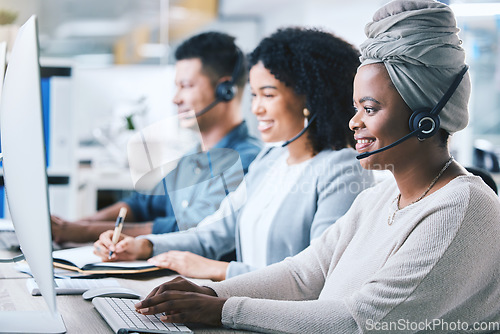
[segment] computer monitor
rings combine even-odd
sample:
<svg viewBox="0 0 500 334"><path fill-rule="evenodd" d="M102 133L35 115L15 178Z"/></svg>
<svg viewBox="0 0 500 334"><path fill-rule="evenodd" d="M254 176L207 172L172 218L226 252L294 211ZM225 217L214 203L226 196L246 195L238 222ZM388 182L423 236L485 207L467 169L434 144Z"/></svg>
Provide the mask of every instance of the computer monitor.
<svg viewBox="0 0 500 334"><path fill-rule="evenodd" d="M0 98L1 96L1 91L2 93L4 75L5 71L6 59L6 46L7 48L6 42L0 42Z"/></svg>
<svg viewBox="0 0 500 334"><path fill-rule="evenodd" d="M40 311L0 311L0 333L66 333L65 325L57 310L54 286L52 256L52 247L44 140L41 99L39 54L36 17L32 16L20 29L13 46L5 76L0 103L0 128L5 189L10 213L23 253L49 309Z"/></svg>

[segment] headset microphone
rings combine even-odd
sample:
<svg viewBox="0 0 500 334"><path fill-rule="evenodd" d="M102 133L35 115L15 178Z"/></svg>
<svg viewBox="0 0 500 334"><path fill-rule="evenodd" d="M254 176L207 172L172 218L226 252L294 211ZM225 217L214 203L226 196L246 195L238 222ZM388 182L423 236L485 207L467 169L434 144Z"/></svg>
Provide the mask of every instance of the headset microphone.
<svg viewBox="0 0 500 334"><path fill-rule="evenodd" d="M210 110L222 100L219 99L215 99L214 101L200 111L199 112L195 112L194 117L198 117L204 114Z"/></svg>
<svg viewBox="0 0 500 334"><path fill-rule="evenodd" d="M410 138L422 130L420 129L422 128L418 128L391 144L371 152L365 152L355 157L359 160L368 157L374 154L379 153L386 150L391 148L397 145Z"/></svg>
<svg viewBox="0 0 500 334"><path fill-rule="evenodd" d="M240 49L236 47L237 59L230 80L223 81L218 84L215 89L215 100L207 106L201 110L195 113L195 117L198 117L204 114L210 110L220 102L228 102L233 99L237 92L236 80L239 74L243 61L244 57Z"/></svg>
<svg viewBox="0 0 500 334"><path fill-rule="evenodd" d="M413 136L417 136L421 140L432 137L439 130L440 124L439 112L440 112L456 90L462 79L469 67L465 65L441 99L432 109L428 108L424 108L415 110L410 117L409 122L410 133L391 144L383 147L374 151L363 153L355 157L359 160L381 152L391 148L405 141Z"/></svg>
<svg viewBox="0 0 500 334"><path fill-rule="evenodd" d="M307 126L306 126L295 136L289 140L285 141L282 145L282 147L284 147L288 145L297 139L305 133L305 132L310 126L314 120L316 116L316 114L315 114L313 115L312 115L308 122Z"/></svg>

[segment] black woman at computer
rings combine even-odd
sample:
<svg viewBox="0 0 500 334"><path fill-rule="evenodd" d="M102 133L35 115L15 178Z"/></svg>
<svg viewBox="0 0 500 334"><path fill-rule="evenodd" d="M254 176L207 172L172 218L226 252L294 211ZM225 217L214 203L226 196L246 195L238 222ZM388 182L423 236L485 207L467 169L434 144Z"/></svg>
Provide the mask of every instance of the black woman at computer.
<svg viewBox="0 0 500 334"><path fill-rule="evenodd" d="M385 333L444 332L498 332L500 324L500 267L497 262L500 257L500 202L498 197L479 177L471 175L450 155L447 143L449 135L467 126L470 80L464 63L465 57L452 9L440 2L431 0L395 0L378 10L365 30L369 39L361 45L362 62L354 81L354 105L358 111L349 123L357 141L356 148L359 153L374 152L415 131L413 136L388 149L361 158L361 165L368 169L386 167L394 176L361 193L347 213L329 228L304 251L277 264L221 282L211 282L202 287L178 278L153 290L147 298L135 306L143 314L165 312L164 320L178 322L198 322L269 333L354 333L377 332ZM439 113L430 112L448 92L452 86L454 91ZM415 125L409 124L410 119L421 119Z"/></svg>

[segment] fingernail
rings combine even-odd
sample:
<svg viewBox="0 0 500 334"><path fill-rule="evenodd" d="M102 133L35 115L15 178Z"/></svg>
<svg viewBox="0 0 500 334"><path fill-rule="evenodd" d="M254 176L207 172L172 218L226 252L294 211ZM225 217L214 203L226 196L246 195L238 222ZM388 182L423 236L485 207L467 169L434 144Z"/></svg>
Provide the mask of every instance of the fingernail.
<svg viewBox="0 0 500 334"><path fill-rule="evenodd" d="M161 321L166 322L168 321L168 316L164 315L166 316L161 316L160 319Z"/></svg>
<svg viewBox="0 0 500 334"><path fill-rule="evenodd" d="M140 313L144 313L148 312L149 309L148 308L144 308L139 310Z"/></svg>

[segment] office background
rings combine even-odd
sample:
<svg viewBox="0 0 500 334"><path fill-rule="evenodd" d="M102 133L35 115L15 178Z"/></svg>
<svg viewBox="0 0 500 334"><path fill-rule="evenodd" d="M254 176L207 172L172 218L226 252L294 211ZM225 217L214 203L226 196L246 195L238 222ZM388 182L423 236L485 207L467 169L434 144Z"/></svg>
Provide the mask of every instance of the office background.
<svg viewBox="0 0 500 334"><path fill-rule="evenodd" d="M57 180L68 180L50 186L51 209L53 213L72 220L87 214L126 195L133 187L127 167L126 143L134 131L176 112L171 100L173 93L173 51L182 40L193 34L208 30L224 31L235 36L238 44L246 52L251 51L260 39L282 26L299 25L324 28L358 46L364 39L364 24L369 21L373 13L385 0L141 0L0 0L0 41L6 40L11 44L18 28L33 14L38 15L44 110L46 120L49 173ZM449 0L457 15L464 47L467 53L473 87L470 106L471 118L469 127L452 137L452 150L457 160L466 166L476 166L489 170L500 184L500 170L498 163L500 150L500 1ZM250 111L250 92L244 94L243 110L252 132L257 135L255 120Z"/></svg>

